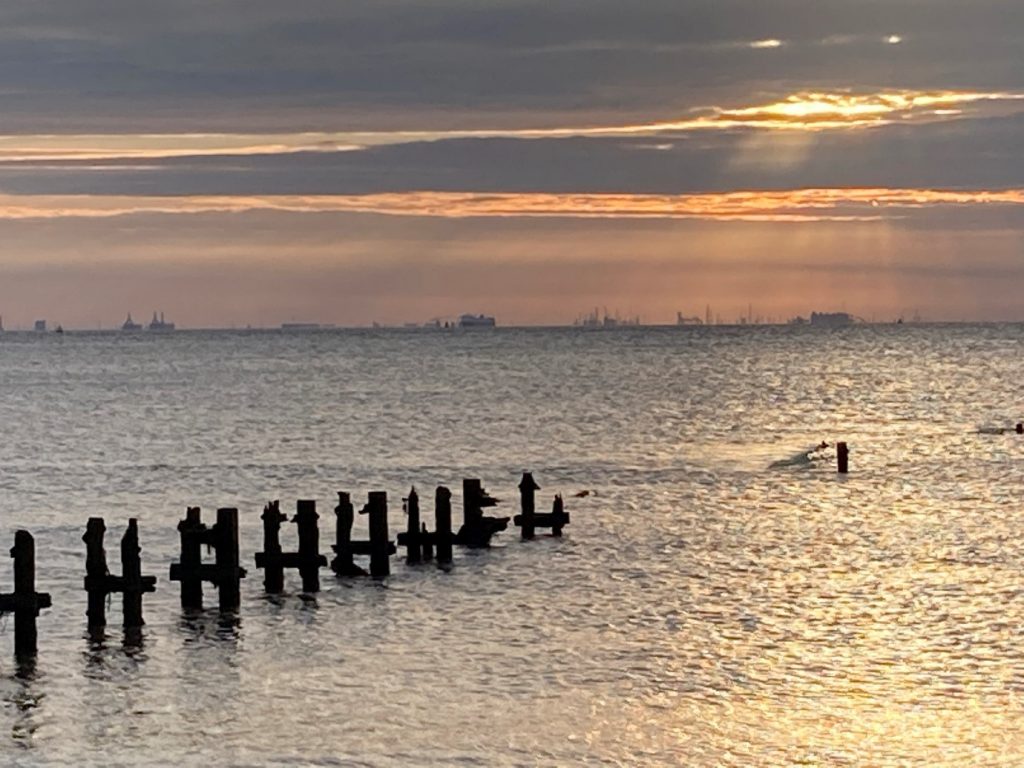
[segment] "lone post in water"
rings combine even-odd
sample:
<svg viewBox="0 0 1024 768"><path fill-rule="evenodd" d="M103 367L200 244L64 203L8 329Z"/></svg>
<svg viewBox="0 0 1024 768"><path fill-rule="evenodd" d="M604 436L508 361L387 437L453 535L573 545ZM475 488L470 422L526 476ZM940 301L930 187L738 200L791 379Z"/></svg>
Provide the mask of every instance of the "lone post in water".
<svg viewBox="0 0 1024 768"><path fill-rule="evenodd" d="M849 450L846 442L837 442L837 452L838 472L841 474L848 474L848 462Z"/></svg>
<svg viewBox="0 0 1024 768"><path fill-rule="evenodd" d="M15 535L15 545L9 552L14 561L14 593L0 594L0 613L14 612L15 630L15 655L19 658L29 658L37 654L37 633L36 620L41 609L51 607L51 596L47 593L36 593L35 588L35 552L34 539L28 531L18 530Z"/></svg>

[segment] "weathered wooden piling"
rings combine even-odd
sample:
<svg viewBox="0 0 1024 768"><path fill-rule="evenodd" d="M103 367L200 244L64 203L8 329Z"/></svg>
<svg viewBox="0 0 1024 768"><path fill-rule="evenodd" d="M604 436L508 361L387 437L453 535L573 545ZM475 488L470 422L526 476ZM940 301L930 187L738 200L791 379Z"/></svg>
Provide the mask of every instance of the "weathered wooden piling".
<svg viewBox="0 0 1024 768"><path fill-rule="evenodd" d="M407 552L406 563L412 565L431 560L433 556L433 545L434 535L428 531L425 524L421 524L418 493L414 487L410 491L409 496L403 500L407 519L407 530L399 533L397 537L397 543L399 547L406 547Z"/></svg>
<svg viewBox="0 0 1024 768"><path fill-rule="evenodd" d="M423 561L423 547L424 543L420 523L419 502L417 493L414 486L405 501L407 520L407 529L404 541L400 540L399 545L404 543L407 549L407 555L406 560L407 564L417 564Z"/></svg>
<svg viewBox="0 0 1024 768"><path fill-rule="evenodd" d="M35 588L35 550L34 539L28 531L18 530L15 535L15 543L9 554L14 560L14 593L0 594L0 613L14 613L15 629L15 655L20 658L27 658L35 655L37 651L37 631L36 620L41 609L51 607L51 596L47 593L36 593Z"/></svg>
<svg viewBox="0 0 1024 768"><path fill-rule="evenodd" d="M256 566L265 570L265 588L268 593L280 593L283 589L285 567L298 569L302 578L304 592L319 592L319 568L327 565L327 559L319 553L318 517L315 500L298 500L297 505L297 514L291 521L297 523L299 543L297 552L283 553L280 543L279 532L281 522L287 519L280 511L278 501L271 502L266 506L263 514L264 528L264 551L255 554Z"/></svg>
<svg viewBox="0 0 1024 768"><path fill-rule="evenodd" d="M338 492L339 502L335 509L337 521L336 526L336 541L332 548L336 555L331 562L331 567L337 576L366 576L366 571L354 563L353 558L354 552L352 547L351 532L354 522L355 513L350 494L345 492Z"/></svg>
<svg viewBox="0 0 1024 768"><path fill-rule="evenodd" d="M564 503L560 494L555 496L551 513L535 513L535 491L540 490L531 473L526 472L523 477L519 486L521 493L522 513L514 518L514 524L521 527L523 539L533 539L536 528L550 528L552 536L558 537L562 535L562 530L570 521L569 515L564 509Z"/></svg>
<svg viewBox="0 0 1024 768"><path fill-rule="evenodd" d="M108 583L109 573L104 545L105 524L103 518L93 517L88 520L85 534L82 537L87 546L85 587L87 594L87 623L90 628L102 627L106 625L105 611L108 593Z"/></svg>
<svg viewBox="0 0 1024 768"><path fill-rule="evenodd" d="M218 587L220 611L236 611L240 605L240 580L247 574L240 564L238 522L238 510L234 508L220 508L217 512L217 522L212 530L215 553L214 578L210 580Z"/></svg>
<svg viewBox="0 0 1024 768"><path fill-rule="evenodd" d="M267 593L275 594L283 591L284 583L284 565L282 557L283 553L280 542L280 524L287 520L287 516L280 512L279 501L275 500L268 503L265 507L261 518L263 522L264 534L264 544L263 553L256 553L256 567L264 569L264 586Z"/></svg>
<svg viewBox="0 0 1024 768"><path fill-rule="evenodd" d="M436 546L437 561L439 566L445 567L451 564L453 560L453 547L454 537L452 532L451 511L451 492L447 487L439 486L436 491L435 498L435 523L434 542Z"/></svg>
<svg viewBox="0 0 1024 768"><path fill-rule="evenodd" d="M535 492L540 489L530 472L524 472L519 487L521 498L521 514L514 519L514 524L521 527L521 535L524 540L534 539L535 531Z"/></svg>
<svg viewBox="0 0 1024 768"><path fill-rule="evenodd" d="M327 565L326 557L320 554L319 547L318 515L315 500L298 500L297 505L297 512L292 521L297 524L299 541L296 562L303 584L303 591L309 593L316 592L320 590L319 568Z"/></svg>
<svg viewBox="0 0 1024 768"><path fill-rule="evenodd" d="M369 515L369 536L370 574L375 578L382 578L388 576L390 572L390 555L394 553L396 549L390 538L387 519L387 492L378 491L369 493L369 501L362 511Z"/></svg>
<svg viewBox="0 0 1024 768"><path fill-rule="evenodd" d="M124 535L121 542L121 552L122 572L119 587L122 594L123 616L123 626L127 629L141 628L145 624L143 616L143 593L155 592L156 576L142 576L141 559L141 548L139 544L138 526L136 518L130 518Z"/></svg>
<svg viewBox="0 0 1024 768"><path fill-rule="evenodd" d="M181 555L179 563L171 565L170 579L181 583L181 604L183 609L201 609L203 605L202 580L202 547L208 526L201 522L201 511L199 507L188 507L186 513L186 518L178 523L177 527L181 537Z"/></svg>
<svg viewBox="0 0 1024 768"><path fill-rule="evenodd" d="M456 537L456 543L472 548L485 548L490 546L490 540L494 534L506 529L510 518L506 517L490 517L483 515L483 508L494 506L499 503L497 499L490 496L483 488L480 479L463 479L464 522Z"/></svg>
<svg viewBox="0 0 1024 768"><path fill-rule="evenodd" d="M219 607L221 611L236 611L240 604L240 579L246 577L246 570L240 566L238 535L238 512L236 508L222 508L217 510L217 523L210 529L201 522L199 507L187 509L186 519L180 522L178 528L181 533L182 549L180 562L171 564L170 579L181 583L181 597L182 607L188 609L201 609L203 605L202 582L209 581L218 588ZM201 548L203 544L213 547L215 554L215 564L203 564L201 558Z"/></svg>
<svg viewBox="0 0 1024 768"><path fill-rule="evenodd" d="M848 464L849 450L846 442L837 442L837 453L838 473L843 474L848 474Z"/></svg>

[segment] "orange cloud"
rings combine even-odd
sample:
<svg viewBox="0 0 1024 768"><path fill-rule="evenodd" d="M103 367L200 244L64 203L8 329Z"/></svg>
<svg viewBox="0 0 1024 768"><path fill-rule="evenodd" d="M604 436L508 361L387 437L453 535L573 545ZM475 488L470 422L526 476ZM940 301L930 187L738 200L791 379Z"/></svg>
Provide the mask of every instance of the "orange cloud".
<svg viewBox="0 0 1024 768"><path fill-rule="evenodd" d="M1024 94L1008 92L932 91L905 90L869 93L807 91L795 93L775 102L741 107L705 107L692 110L692 116L676 120L632 123L627 125L424 131L303 132L270 134L227 134L219 133L151 134L18 135L0 136L0 163L125 159L138 160L196 156L282 154L307 151L352 151L375 146L466 138L509 138L532 139L582 137L629 137L644 138L664 134L743 128L762 130L816 131L865 128L896 124L931 122L1006 114L1023 110Z"/></svg>
<svg viewBox="0 0 1024 768"><path fill-rule="evenodd" d="M102 218L138 214L162 214L173 215L267 211L302 214L353 213L446 218L494 217L522 217L692 219L727 221L811 222L820 221L874 221L909 215L912 211L930 207L1000 206L1024 206L1024 189L993 191L960 191L866 188L862 189L808 189L785 191L751 191L676 195L437 192L428 191L358 195L285 195L172 197L0 195L0 219Z"/></svg>

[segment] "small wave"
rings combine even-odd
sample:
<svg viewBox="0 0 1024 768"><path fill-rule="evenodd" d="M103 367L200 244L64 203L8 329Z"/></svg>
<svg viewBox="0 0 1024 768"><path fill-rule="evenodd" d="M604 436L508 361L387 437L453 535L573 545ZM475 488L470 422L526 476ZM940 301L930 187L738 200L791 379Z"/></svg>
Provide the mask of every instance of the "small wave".
<svg viewBox="0 0 1024 768"><path fill-rule="evenodd" d="M812 446L794 454L788 458L775 461L769 465L769 469L778 469L796 467L809 467L815 462L826 458L824 452L830 447L825 442L817 445Z"/></svg>

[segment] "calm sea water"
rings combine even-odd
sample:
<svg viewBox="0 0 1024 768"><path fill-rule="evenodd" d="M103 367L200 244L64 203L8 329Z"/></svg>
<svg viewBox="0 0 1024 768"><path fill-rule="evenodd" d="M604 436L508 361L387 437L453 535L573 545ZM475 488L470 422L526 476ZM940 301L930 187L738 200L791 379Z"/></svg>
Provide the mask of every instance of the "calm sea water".
<svg viewBox="0 0 1024 768"><path fill-rule="evenodd" d="M0 543L5 550L21 526L37 536L38 587L52 593L54 606L40 617L40 653L34 673L17 673L11 624L0 633L0 762L6 765L684 765L691 766L874 765L1021 765L1024 759L1024 540L1021 533L1024 437L978 432L1024 419L1021 391L1024 326L864 326L831 331L794 328L346 332L0 335ZM319 499L324 549L333 537L335 491L389 491L393 533L403 526L400 498L415 484L432 523L434 486L450 485L459 521L461 478L476 476L515 513L521 471L534 470L545 509L553 493L592 492L567 504L573 519L564 539L524 543L510 530L488 552L458 552L451 573L395 561L388 581L338 581L326 570L316 599L302 596L294 573L282 599L267 600L251 557L260 547L262 506L274 498L290 513L297 498ZM238 624L220 622L215 611L184 618L167 567L178 556L177 524L187 505L240 508L243 561L249 567ZM144 571L159 576L141 648L123 646L116 598L104 643L89 642L85 629L83 525L93 514L106 517L112 571L126 518L140 518ZM794 458L803 448L842 439L851 446L851 475L838 477L832 451ZM0 558L0 589L11 589L10 560Z"/></svg>

